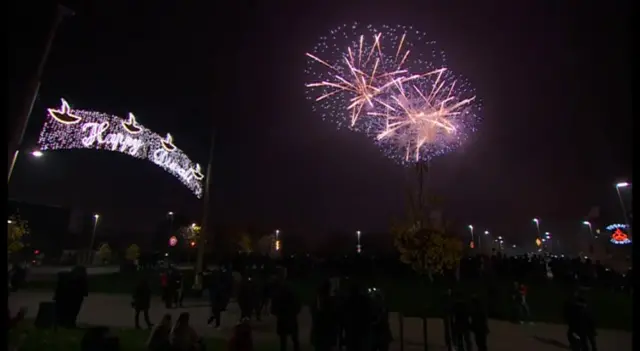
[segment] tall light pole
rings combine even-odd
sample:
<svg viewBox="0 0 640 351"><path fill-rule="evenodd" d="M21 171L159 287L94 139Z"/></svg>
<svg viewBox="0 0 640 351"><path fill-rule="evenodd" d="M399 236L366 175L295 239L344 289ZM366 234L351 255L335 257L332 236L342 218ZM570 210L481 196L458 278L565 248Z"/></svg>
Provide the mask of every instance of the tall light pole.
<svg viewBox="0 0 640 351"><path fill-rule="evenodd" d="M361 231L357 230L359 231L356 231L357 239L357 253L360 253L361 251L360 236L361 238Z"/></svg>
<svg viewBox="0 0 640 351"><path fill-rule="evenodd" d="M280 232L277 228L275 231L275 247L276 251L280 251L281 248L279 236Z"/></svg>
<svg viewBox="0 0 640 351"><path fill-rule="evenodd" d="M622 210L624 218L624 222L627 226L628 230L630 229L627 213L625 205L621 195L620 189L622 188L626 188L631 186L631 184L627 182L621 182L616 184L616 189Z"/></svg>
<svg viewBox="0 0 640 351"><path fill-rule="evenodd" d="M174 212L170 211L167 214L167 215L169 219L169 225L168 229L169 235L170 237L172 235L173 225L174 216Z"/></svg>
<svg viewBox="0 0 640 351"><path fill-rule="evenodd" d="M40 150L32 150L34 151L30 152L31 156L35 158L40 158L44 156L44 153ZM13 172L15 167L15 159L12 163L10 168L8 172L8 183L9 183ZM16 155L19 153L19 151L17 151ZM17 156L16 156L16 160L17 160Z"/></svg>
<svg viewBox="0 0 640 351"><path fill-rule="evenodd" d="M203 285L202 278L202 274L204 263L204 258L206 246L213 243L214 235L208 235L210 228L209 220L210 192L210 188L212 168L213 158L214 160L215 143L216 129L214 120L211 131L211 138L208 162L203 187L204 185L202 221L202 225L199 239L201 240L198 247L195 271L194 288L197 290L202 290Z"/></svg>
<svg viewBox="0 0 640 351"><path fill-rule="evenodd" d="M485 230L484 233L485 236L489 236L490 232L487 230ZM482 241L482 237L481 236L480 241ZM490 244L489 247L491 246ZM489 253L490 255L490 252Z"/></svg>
<svg viewBox="0 0 640 351"><path fill-rule="evenodd" d="M474 229L473 225L468 225L469 231L470 229L471 242L475 244L474 237L474 233L473 229Z"/></svg>
<svg viewBox="0 0 640 351"><path fill-rule="evenodd" d="M45 65L47 61L55 36L57 30L61 22L65 16L73 16L74 12L67 8L61 5L57 5L56 14L54 20L47 36L44 50L41 57L35 74L29 82L25 93L25 97L16 120L13 132L10 137L8 152L9 150L8 158L9 162L8 167L8 184L11 178L12 172L19 154L19 151L22 146L24 136L34 104L38 94Z"/></svg>
<svg viewBox="0 0 640 351"><path fill-rule="evenodd" d="M593 238L593 233L592 224L588 221L583 221L582 224L588 226L591 237Z"/></svg>
<svg viewBox="0 0 640 351"><path fill-rule="evenodd" d="M540 224L539 226L540 220L537 218L533 218L533 222L535 223L537 231L537 237L540 238L541 238L540 229Z"/></svg>
<svg viewBox="0 0 640 351"><path fill-rule="evenodd" d="M93 261L93 249L95 238L97 226L100 216L99 214L94 214L93 219L94 217L94 220L92 234L89 249L89 253L90 265Z"/></svg>
<svg viewBox="0 0 640 351"><path fill-rule="evenodd" d="M553 240L550 232L545 232L545 238L549 243L549 249L550 253L553 253Z"/></svg>

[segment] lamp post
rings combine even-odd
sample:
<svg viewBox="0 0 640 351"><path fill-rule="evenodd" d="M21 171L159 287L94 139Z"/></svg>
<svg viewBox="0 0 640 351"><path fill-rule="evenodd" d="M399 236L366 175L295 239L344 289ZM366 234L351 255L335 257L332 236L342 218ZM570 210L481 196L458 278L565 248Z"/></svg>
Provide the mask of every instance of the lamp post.
<svg viewBox="0 0 640 351"><path fill-rule="evenodd" d="M38 94L45 65L47 61L55 36L57 30L61 22L65 16L74 16L73 11L61 5L57 5L56 14L54 20L47 36L45 47L37 67L35 74L28 83L27 91L15 124L13 132L10 137L8 152L9 150L8 158L9 162L8 167L8 183L9 183L20 149L33 107Z"/></svg>
<svg viewBox="0 0 640 351"><path fill-rule="evenodd" d="M631 186L631 184L627 182L621 182L616 184L616 189L619 201L620 201L621 208L623 213L624 221L624 223L627 225L628 231L631 227L629 225L626 208L624 204L624 202L622 198L620 189L622 188L626 188Z"/></svg>
<svg viewBox="0 0 640 351"><path fill-rule="evenodd" d="M588 221L583 221L582 224L588 226L591 237L593 238L593 233L592 224Z"/></svg>
<svg viewBox="0 0 640 351"><path fill-rule="evenodd" d="M171 236L173 228L174 212L170 211L167 214L167 215L169 219L169 226L168 228L169 236Z"/></svg>
<svg viewBox="0 0 640 351"><path fill-rule="evenodd" d="M590 253L593 254L594 252L594 247L595 239L593 231L592 224L588 221L583 221L582 224L588 226L590 235L591 243L589 249Z"/></svg>
<svg viewBox="0 0 640 351"><path fill-rule="evenodd" d="M357 253L361 253L361 245L360 243L361 231L357 230L359 231L356 231L357 239Z"/></svg>
<svg viewBox="0 0 640 351"><path fill-rule="evenodd" d="M553 240L551 236L551 233L547 232L545 232L545 239L548 241L549 245L549 252L552 253L553 253Z"/></svg>
<svg viewBox="0 0 640 351"><path fill-rule="evenodd" d="M30 152L30 155L35 158L40 158L45 155L44 154L41 150L37 150L37 149ZM14 170L15 163L15 159L12 163L8 173L8 184L10 181L11 177ZM19 150L17 151L16 152L16 161L17 159L17 155L19 154Z"/></svg>
<svg viewBox="0 0 640 351"><path fill-rule="evenodd" d="M100 216L99 214L94 214L94 220L92 234L89 249L89 253L90 265L93 261L93 249L95 238L97 226Z"/></svg>
<svg viewBox="0 0 640 351"><path fill-rule="evenodd" d="M279 236L280 231L278 229L276 230L275 231L275 247L276 251L280 251L281 247L280 243Z"/></svg>
<svg viewBox="0 0 640 351"><path fill-rule="evenodd" d="M470 229L471 243L475 244L474 239L474 234L473 229L474 229L473 225L468 225L469 231Z"/></svg>
<svg viewBox="0 0 640 351"><path fill-rule="evenodd" d="M487 230L485 230L484 233L485 236L489 236L490 232ZM482 237L481 236L480 241L482 241ZM490 255L490 252L489 253Z"/></svg>
<svg viewBox="0 0 640 351"><path fill-rule="evenodd" d="M205 249L207 245L211 245L213 243L214 235L208 235L210 228L209 220L210 216L209 211L211 193L210 189L212 166L214 155L216 130L214 121L212 127L208 162L205 177L203 181L204 190L203 199L202 223L198 246L195 270L196 276L195 274L193 289L201 291L203 287L202 276L204 263Z"/></svg>
<svg viewBox="0 0 640 351"><path fill-rule="evenodd" d="M532 222L533 221L535 223L537 232L537 237L540 238L541 238L540 229L540 225L539 227L540 220L537 218L533 218Z"/></svg>

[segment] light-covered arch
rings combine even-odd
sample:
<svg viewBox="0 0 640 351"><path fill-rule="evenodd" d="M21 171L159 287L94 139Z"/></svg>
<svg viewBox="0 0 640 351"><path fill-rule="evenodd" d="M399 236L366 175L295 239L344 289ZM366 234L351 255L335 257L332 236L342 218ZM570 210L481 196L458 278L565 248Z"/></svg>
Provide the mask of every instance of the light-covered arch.
<svg viewBox="0 0 640 351"><path fill-rule="evenodd" d="M168 133L163 137L153 132L137 122L135 116L130 112L127 119L99 112L71 109L66 100L62 99L62 104L60 108L48 108L48 115L40 134L38 143L41 150L90 149L115 151L138 158L147 160L159 166L176 177L199 198L202 198L204 176L198 163L194 163L184 152L175 146L172 136Z"/></svg>

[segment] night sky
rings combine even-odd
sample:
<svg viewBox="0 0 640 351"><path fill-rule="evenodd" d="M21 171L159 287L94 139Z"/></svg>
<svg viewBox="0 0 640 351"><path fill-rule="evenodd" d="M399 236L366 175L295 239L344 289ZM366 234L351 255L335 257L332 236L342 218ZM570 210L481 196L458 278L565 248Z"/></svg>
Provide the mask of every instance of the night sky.
<svg viewBox="0 0 640 351"><path fill-rule="evenodd" d="M405 190L412 171L387 160L367 138L325 122L313 113L304 93L305 54L320 36L342 23L405 24L426 32L446 51L452 69L469 79L484 103L480 130L461 150L433 160L428 185L443 200L447 216L455 219L461 228L469 224L503 234L513 243L534 232L530 218L541 217L544 229L564 236L580 230L580 222L593 206L601 206L603 214L618 221L622 220L613 183L631 179L631 107L628 11L621 2L606 3L587 2L493 1L491 6L469 1L449 1L436 5L399 5L397 1L362 7L352 1L295 2L291 1L218 2L152 1L100 1L101 5L69 4L78 13L59 27L27 133L26 148L34 147L48 107L57 107L62 96L74 107L124 116L132 111L145 126L161 134L171 132L177 145L196 161L206 165L212 126L216 126L212 217L215 222L320 237L325 231L387 231L393 218L405 214ZM152 230L170 209L200 222L201 204L178 180L154 165L116 153L89 151L59 151L37 160L26 156L19 160L10 187L10 198L101 213L108 229ZM11 112L20 100L25 80L33 73L54 9L43 1L21 1L12 22L10 50Z"/></svg>

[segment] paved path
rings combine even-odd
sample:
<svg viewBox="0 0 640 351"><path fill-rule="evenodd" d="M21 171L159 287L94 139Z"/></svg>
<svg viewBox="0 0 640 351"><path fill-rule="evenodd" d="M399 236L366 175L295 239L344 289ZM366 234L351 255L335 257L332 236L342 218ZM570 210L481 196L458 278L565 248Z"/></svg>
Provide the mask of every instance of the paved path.
<svg viewBox="0 0 640 351"><path fill-rule="evenodd" d="M506 322L490 320L489 348L493 351L547 351L568 349L565 335L566 327L558 325L545 324L527 325L515 325ZM120 295L92 293L85 301L78 319L79 323L117 327L133 327L133 312L130 306L131 298L126 295ZM192 323L199 334L209 336L228 337L239 316L238 306L234 303L230 304L227 312L223 313L222 329L217 331L205 325L210 311L203 300L189 299L185 300L185 308L166 310L159 298L153 298L150 314L153 322L157 322L164 313L171 313L176 318L181 311L190 311ZM21 291L11 295L9 299L9 308L15 312L22 306L28 307L28 318L35 318L39 302L51 300L52 293L43 291ZM631 351L631 333L622 331L600 330L598 338L599 350ZM422 350L422 321L416 318L404 318L405 351ZM276 340L275 329L275 319L271 316L267 316L260 322L253 322L255 342ZM441 321L436 319L428 319L428 342L430 351L445 350L443 339L443 330ZM308 310L304 309L299 318L301 339L308 349L310 322ZM392 313L390 317L391 328L395 339L391 349L399 350L399 322L397 314Z"/></svg>

